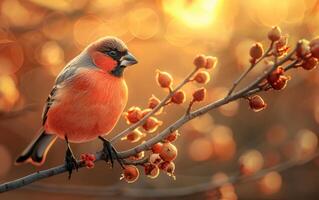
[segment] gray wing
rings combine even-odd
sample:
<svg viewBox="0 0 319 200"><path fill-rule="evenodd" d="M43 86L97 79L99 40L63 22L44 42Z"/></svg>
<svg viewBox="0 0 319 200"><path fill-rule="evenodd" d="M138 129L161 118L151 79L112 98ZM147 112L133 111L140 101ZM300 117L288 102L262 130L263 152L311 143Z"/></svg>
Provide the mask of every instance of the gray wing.
<svg viewBox="0 0 319 200"><path fill-rule="evenodd" d="M79 68L71 65L67 65L61 72L58 76L52 89L47 99L43 110L42 117L42 125L44 125L46 121L47 117L47 114L51 106L55 100L55 96L59 88L63 87L63 83L67 80L68 80L75 75L75 71Z"/></svg>
<svg viewBox="0 0 319 200"><path fill-rule="evenodd" d="M44 125L47 118L47 114L51 106L55 100L55 96L58 90L63 87L65 81L71 79L76 73L76 71L82 67L90 68L94 68L96 67L92 62L90 58L86 52L84 51L79 55L69 62L66 66L60 73L56 79L55 84L50 94L47 99L46 103L44 107L42 117L43 121L43 125Z"/></svg>

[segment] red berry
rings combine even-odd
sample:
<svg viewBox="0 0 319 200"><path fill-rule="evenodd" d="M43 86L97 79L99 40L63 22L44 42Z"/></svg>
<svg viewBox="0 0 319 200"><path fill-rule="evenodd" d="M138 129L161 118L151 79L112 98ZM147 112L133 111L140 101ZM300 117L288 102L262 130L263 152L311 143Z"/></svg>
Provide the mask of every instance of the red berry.
<svg viewBox="0 0 319 200"><path fill-rule="evenodd" d="M163 143L159 142L155 144L154 144L151 149L153 153L160 153L162 151Z"/></svg>
<svg viewBox="0 0 319 200"><path fill-rule="evenodd" d="M177 130L173 132L168 135L164 140L167 142L172 142L176 141L176 140L179 135L178 130Z"/></svg>
<svg viewBox="0 0 319 200"><path fill-rule="evenodd" d="M138 122L142 117L142 112L140 108L138 107L132 106L134 107L129 108L129 109L125 114L124 112L124 116L128 124L130 124Z"/></svg>
<svg viewBox="0 0 319 200"><path fill-rule="evenodd" d="M171 88L173 80L172 76L169 73L160 71L158 69L156 76L157 83L158 83L160 87L165 88Z"/></svg>
<svg viewBox="0 0 319 200"><path fill-rule="evenodd" d="M171 98L171 101L176 104L180 104L184 103L186 99L186 95L184 91L180 90L176 92L175 92Z"/></svg>
<svg viewBox="0 0 319 200"><path fill-rule="evenodd" d="M159 169L158 166L150 163L146 163L144 166L144 171L145 173L148 177L153 179L158 177L159 173Z"/></svg>
<svg viewBox="0 0 319 200"><path fill-rule="evenodd" d="M206 90L205 88L201 88L197 90L193 93L193 100L198 102L203 101L206 95Z"/></svg>
<svg viewBox="0 0 319 200"><path fill-rule="evenodd" d="M205 68L207 64L207 60L205 56L201 54L202 55L197 55L194 59L193 64L198 68Z"/></svg>
<svg viewBox="0 0 319 200"><path fill-rule="evenodd" d="M262 98L258 95L254 95L254 96L249 98L249 103L250 107L254 112L258 112L266 108L267 105Z"/></svg>
<svg viewBox="0 0 319 200"><path fill-rule="evenodd" d="M131 183L135 182L138 179L139 175L139 171L137 167L133 165L132 165L125 166L125 169L123 171L121 179L124 179L127 183Z"/></svg>

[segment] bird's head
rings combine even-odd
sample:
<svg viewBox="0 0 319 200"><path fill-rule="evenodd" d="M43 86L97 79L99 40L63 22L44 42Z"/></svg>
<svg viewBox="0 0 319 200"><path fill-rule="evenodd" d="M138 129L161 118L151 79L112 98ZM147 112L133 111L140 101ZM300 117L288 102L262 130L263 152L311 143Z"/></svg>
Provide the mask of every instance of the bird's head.
<svg viewBox="0 0 319 200"><path fill-rule="evenodd" d="M127 47L123 41L115 37L106 36L96 41L89 45L87 49L89 54L92 59L93 63L99 68L117 77L122 77L124 69L128 66L136 64L137 62L136 58L129 52Z"/></svg>

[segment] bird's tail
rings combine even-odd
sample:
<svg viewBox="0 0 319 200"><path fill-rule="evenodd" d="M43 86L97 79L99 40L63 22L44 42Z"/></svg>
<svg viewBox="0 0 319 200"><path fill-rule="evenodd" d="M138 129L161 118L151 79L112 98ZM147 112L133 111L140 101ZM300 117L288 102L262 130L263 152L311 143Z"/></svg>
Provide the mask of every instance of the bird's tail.
<svg viewBox="0 0 319 200"><path fill-rule="evenodd" d="M41 165L44 163L47 152L55 141L57 137L57 136L51 134L47 134L44 130L41 129L39 134L29 145L16 160L16 164L24 163L25 162L29 162L35 165Z"/></svg>

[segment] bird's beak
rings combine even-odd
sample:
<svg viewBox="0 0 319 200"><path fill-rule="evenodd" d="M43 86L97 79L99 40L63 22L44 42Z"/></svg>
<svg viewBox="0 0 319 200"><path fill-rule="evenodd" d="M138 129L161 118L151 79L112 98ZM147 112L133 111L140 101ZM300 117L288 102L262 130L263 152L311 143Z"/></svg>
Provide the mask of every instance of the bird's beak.
<svg viewBox="0 0 319 200"><path fill-rule="evenodd" d="M125 67L133 65L138 63L138 62L134 56L129 52L126 55L122 56L121 60L120 58L120 66L124 66Z"/></svg>

